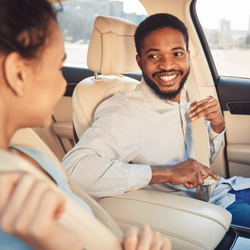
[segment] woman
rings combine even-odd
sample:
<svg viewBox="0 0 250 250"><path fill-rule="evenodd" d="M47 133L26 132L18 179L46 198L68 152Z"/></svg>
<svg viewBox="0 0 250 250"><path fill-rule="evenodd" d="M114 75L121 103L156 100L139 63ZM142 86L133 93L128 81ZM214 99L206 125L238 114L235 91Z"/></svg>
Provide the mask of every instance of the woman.
<svg viewBox="0 0 250 250"><path fill-rule="evenodd" d="M45 0L0 0L0 136L0 149L9 151L20 156L31 162L34 166L47 175L62 189L92 214L91 208L72 193L61 173L47 155L37 150L21 147L16 147L8 145L12 136L18 129L26 127L49 126L54 107L65 91L66 84L61 71L65 57L63 37L50 4ZM64 212L65 201L42 182L36 180L28 174L19 172L0 174L0 249L20 249L24 250L33 249L41 250L54 249L58 250L81 249L80 240L70 232L58 225L57 221ZM123 244L125 250L146 249L171 249L169 240L163 238L157 233L153 233L149 227L138 230L133 228L125 232Z"/></svg>

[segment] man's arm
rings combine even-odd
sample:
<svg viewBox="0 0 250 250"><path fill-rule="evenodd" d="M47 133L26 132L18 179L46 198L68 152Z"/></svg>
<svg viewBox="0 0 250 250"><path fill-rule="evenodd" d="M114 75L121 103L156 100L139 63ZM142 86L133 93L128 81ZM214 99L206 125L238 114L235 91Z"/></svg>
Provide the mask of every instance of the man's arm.
<svg viewBox="0 0 250 250"><path fill-rule="evenodd" d="M68 177L75 182L92 196L100 197L116 195L129 191L147 186L151 178L152 173L151 169L148 165L134 164L130 164L136 157L143 144L143 129L140 119L131 106L118 95L102 103L96 111L95 117L95 121L92 126L83 135L78 143L64 158L62 163L66 170Z"/></svg>

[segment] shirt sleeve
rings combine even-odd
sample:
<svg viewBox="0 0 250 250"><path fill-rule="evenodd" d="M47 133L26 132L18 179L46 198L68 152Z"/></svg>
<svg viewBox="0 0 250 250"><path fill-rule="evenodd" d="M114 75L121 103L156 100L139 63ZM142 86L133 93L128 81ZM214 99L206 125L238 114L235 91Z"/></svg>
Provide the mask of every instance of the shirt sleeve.
<svg viewBox="0 0 250 250"><path fill-rule="evenodd" d="M219 153L222 146L223 146L224 140L225 126L222 132L218 134L212 128L210 124L209 123L208 132L209 136L210 152L210 163L214 163L213 162Z"/></svg>
<svg viewBox="0 0 250 250"><path fill-rule="evenodd" d="M152 172L149 165L131 163L135 158L143 145L143 130L140 118L136 113L128 102L119 95L105 101L97 108L93 125L82 136L77 144L64 158L62 162L68 176L72 180L92 196L97 197L114 196L129 191L145 187L150 181L152 176Z"/></svg>

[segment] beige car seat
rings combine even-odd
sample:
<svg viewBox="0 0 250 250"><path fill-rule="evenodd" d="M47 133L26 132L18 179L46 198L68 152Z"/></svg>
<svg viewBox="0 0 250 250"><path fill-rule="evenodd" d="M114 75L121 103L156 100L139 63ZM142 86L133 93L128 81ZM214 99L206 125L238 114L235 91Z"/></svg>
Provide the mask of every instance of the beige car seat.
<svg viewBox="0 0 250 250"><path fill-rule="evenodd" d="M129 225L140 226L144 224L148 224L154 229L168 236L171 240L173 245L173 249L214 249L228 229L231 221L231 214L225 210L219 207L189 198L168 194L151 190L138 190L117 196L105 198L98 201L104 208L114 219L124 231ZM129 73L138 69L135 58L136 54L134 42L134 33L137 25L121 18L98 16L94 23L94 29L90 41L87 61L89 69L95 72L95 77L85 79L79 83L75 89L73 96L73 119L76 133L79 138L92 123L94 119L94 113L97 106L104 100L115 93L127 90L133 90L138 82L129 78L121 76L120 74ZM103 74L98 77L98 73Z"/></svg>
<svg viewBox="0 0 250 250"><path fill-rule="evenodd" d="M84 131L91 126L94 119L94 112L98 105L104 100L116 93L128 90L133 90L139 82L131 78L121 75L122 74L134 72L140 70L135 60L136 52L133 38L136 27L136 25L131 22L121 18L98 16L94 23L94 28L90 40L87 61L88 68L94 72L95 76L87 78L80 82L76 87L74 91L72 100L73 108L73 121L76 134L79 139ZM98 73L102 73L99 77Z"/></svg>
<svg viewBox="0 0 250 250"><path fill-rule="evenodd" d="M63 173L72 191L86 202L92 209L96 217L100 221L121 240L123 235L122 231L131 226L140 227L146 224L150 225L154 231L158 231L171 240L173 249L180 250L184 249L189 250L199 250L203 249L210 250L215 248L221 240L230 226L231 216L229 212L217 206L188 198L151 190L139 190L127 193L126 194L99 200L99 204L84 191L71 181L69 181L61 164L53 153L48 147L32 129L22 129L16 132L11 141L12 145L24 146L38 149L48 154ZM104 207L108 213L103 209ZM114 218L112 219L109 214Z"/></svg>

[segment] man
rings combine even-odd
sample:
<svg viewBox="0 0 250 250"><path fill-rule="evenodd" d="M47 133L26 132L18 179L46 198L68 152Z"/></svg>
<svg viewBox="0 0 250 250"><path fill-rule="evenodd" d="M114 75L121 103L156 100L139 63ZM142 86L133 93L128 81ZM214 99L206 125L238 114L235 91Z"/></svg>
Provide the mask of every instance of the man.
<svg viewBox="0 0 250 250"><path fill-rule="evenodd" d="M225 127L225 121L220 110L217 100L210 96L190 106L186 90L184 85L188 77L190 69L190 53L188 49L188 33L184 24L174 16L167 14L156 14L145 19L138 27L135 34L135 40L137 52L136 60L143 73L141 84L133 91L115 95L101 104L97 109L95 115L95 121L92 127L87 130L78 143L64 158L63 163L68 175L72 179L92 196L110 196L141 188L154 189L191 197L195 196L196 187L203 183L204 179L210 175L215 181L219 179L215 173L195 160L191 122L203 116L207 121L210 150L210 162L215 159L223 143ZM239 181L236 177L228 180L220 179L209 202L219 205L226 208L235 203L235 194L231 193L233 188L237 190ZM249 188L250 184L245 184L245 188ZM250 225L250 217L247 224Z"/></svg>

